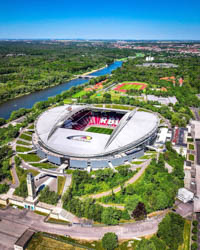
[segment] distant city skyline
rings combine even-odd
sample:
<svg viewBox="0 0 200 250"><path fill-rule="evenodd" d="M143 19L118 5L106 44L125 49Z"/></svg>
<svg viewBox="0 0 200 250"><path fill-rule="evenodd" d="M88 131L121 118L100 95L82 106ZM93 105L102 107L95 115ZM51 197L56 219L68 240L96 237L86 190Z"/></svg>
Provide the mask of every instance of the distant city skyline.
<svg viewBox="0 0 200 250"><path fill-rule="evenodd" d="M162 2L157 0L151 2L146 0L142 0L138 2L134 1L112 1L114 0L97 2L89 0L83 1L78 0L73 2L65 0L51 1L53 0L45 1L34 0L26 1L23 0L19 1L14 0L10 2L5 1L1 3L0 28L0 39L93 39L150 40L200 40L200 2L196 0L189 1L183 0L172 1L172 0Z"/></svg>

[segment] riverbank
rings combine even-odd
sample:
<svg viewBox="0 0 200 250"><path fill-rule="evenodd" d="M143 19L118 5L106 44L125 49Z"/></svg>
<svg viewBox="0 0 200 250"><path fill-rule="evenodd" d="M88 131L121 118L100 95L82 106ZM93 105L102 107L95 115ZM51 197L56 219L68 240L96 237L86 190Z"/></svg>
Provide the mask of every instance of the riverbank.
<svg viewBox="0 0 200 250"><path fill-rule="evenodd" d="M85 73L80 76L86 76L90 74L94 73L107 67L108 67L107 63L106 65L98 69L95 69L91 71Z"/></svg>
<svg viewBox="0 0 200 250"><path fill-rule="evenodd" d="M24 96L29 95L33 93L37 93L36 92L44 90L50 88L66 83L79 78L75 75L71 77L70 78L65 80L63 79L64 82L60 83L55 83L51 85L45 86L41 88L39 88L35 91L31 92L28 92L22 93L14 97L9 98L2 101L0 99L0 105L10 100L13 100ZM93 73L103 69L107 67L107 65L104 66L100 68L85 72L86 73L81 74L81 76L85 76Z"/></svg>
<svg viewBox="0 0 200 250"><path fill-rule="evenodd" d="M88 82L88 79L80 78L76 78L78 77L74 75L65 82L60 84L54 84L54 86L46 86L42 89L35 92L24 93L16 97L6 101L0 104L0 117L7 119L9 118L12 112L21 108L25 108L27 109L32 108L35 103L37 102L44 101L48 100L49 97L52 97L62 93L63 92L68 90L72 87L75 87L84 84ZM90 72L93 72L95 76L99 76L111 74L111 72L122 65L122 62L117 61L107 66L102 67L88 71L80 75L87 74L93 74Z"/></svg>

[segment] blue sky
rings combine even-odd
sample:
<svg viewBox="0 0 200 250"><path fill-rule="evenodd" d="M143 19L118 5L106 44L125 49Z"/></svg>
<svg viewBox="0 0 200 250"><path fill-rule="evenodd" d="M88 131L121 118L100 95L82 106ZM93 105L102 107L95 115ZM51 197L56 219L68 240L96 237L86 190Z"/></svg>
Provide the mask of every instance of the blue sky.
<svg viewBox="0 0 200 250"><path fill-rule="evenodd" d="M167 0L163 1L153 0L131 0L123 0L119 1L107 0L96 1L86 0L76 0L78 1L68 0L17 0L3 1L0 2L1 15L0 13L0 38L17 38L21 39L25 38L30 39L48 38L57 39L67 38L102 39L184 39L188 40L193 39L200 40L200 1L196 0L187 1L185 0Z"/></svg>

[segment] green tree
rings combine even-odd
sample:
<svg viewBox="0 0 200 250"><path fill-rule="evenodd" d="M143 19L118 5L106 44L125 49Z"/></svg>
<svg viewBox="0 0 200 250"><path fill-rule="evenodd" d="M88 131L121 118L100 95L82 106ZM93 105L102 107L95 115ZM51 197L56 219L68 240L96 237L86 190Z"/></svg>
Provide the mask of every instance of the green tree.
<svg viewBox="0 0 200 250"><path fill-rule="evenodd" d="M56 192L52 191L51 192L48 186L46 186L41 192L39 198L40 201L43 202L54 205L56 205L60 197Z"/></svg>
<svg viewBox="0 0 200 250"><path fill-rule="evenodd" d="M121 216L120 211L112 207L108 207L109 208L105 208L103 211L101 219L102 219L102 223L109 225L113 225L118 224L120 217Z"/></svg>
<svg viewBox="0 0 200 250"><path fill-rule="evenodd" d="M184 221L184 220L180 215L172 213L168 213L159 225L158 229L157 236L164 241L169 248L173 250L176 250L181 243L182 245L183 239Z"/></svg>
<svg viewBox="0 0 200 250"><path fill-rule="evenodd" d="M117 248L118 244L118 238L116 234L111 232L109 232L105 234L104 235L102 239L102 247L107 250L112 250L116 248Z"/></svg>
<svg viewBox="0 0 200 250"><path fill-rule="evenodd" d="M141 199L139 198L141 197L135 194L131 196L128 196L125 201L125 206L128 211L133 211L136 207Z"/></svg>
<svg viewBox="0 0 200 250"><path fill-rule="evenodd" d="M28 192L26 180L24 180L21 182L20 183L19 187L16 188L14 194L18 196L26 198L28 196Z"/></svg>
<svg viewBox="0 0 200 250"><path fill-rule="evenodd" d="M137 244L136 249L137 250L165 250L166 248L166 246L164 242L156 236L153 236L152 238L148 240L149 239L143 239Z"/></svg>
<svg viewBox="0 0 200 250"><path fill-rule="evenodd" d="M5 183L6 184L0 184L0 194L5 193L9 190L9 185Z"/></svg>

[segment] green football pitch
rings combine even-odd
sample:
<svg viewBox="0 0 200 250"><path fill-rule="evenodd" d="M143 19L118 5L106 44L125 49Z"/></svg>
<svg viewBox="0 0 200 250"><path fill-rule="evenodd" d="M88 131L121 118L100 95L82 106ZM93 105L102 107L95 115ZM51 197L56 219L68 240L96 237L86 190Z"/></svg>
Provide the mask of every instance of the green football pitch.
<svg viewBox="0 0 200 250"><path fill-rule="evenodd" d="M141 85L140 85L126 84L125 85L120 88L120 89L129 90L131 89L138 90L141 88Z"/></svg>
<svg viewBox="0 0 200 250"><path fill-rule="evenodd" d="M91 128L87 129L87 132L91 132L95 133L106 134L110 135L113 131L114 130L109 128L95 127L90 127Z"/></svg>

